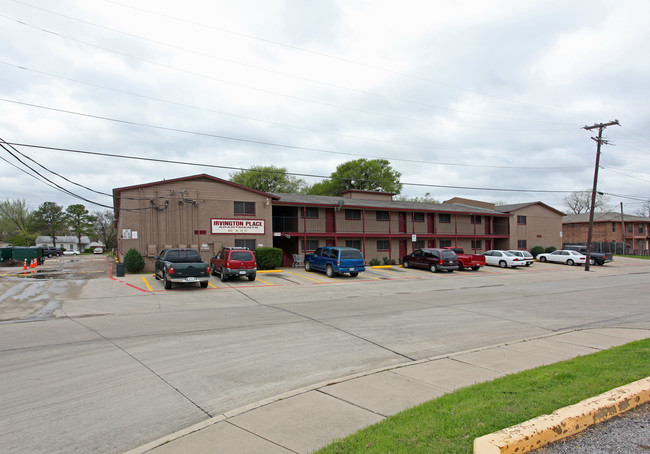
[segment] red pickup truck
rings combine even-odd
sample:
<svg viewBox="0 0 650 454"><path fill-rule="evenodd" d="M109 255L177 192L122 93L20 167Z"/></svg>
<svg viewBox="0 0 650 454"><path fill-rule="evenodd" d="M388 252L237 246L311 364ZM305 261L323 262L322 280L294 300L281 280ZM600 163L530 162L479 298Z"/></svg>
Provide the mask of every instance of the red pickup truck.
<svg viewBox="0 0 650 454"><path fill-rule="evenodd" d="M460 272L466 268L470 268L475 271L486 265L486 261L484 256L479 254L465 254L464 249L459 247L446 247L442 249L451 250L455 252L458 258L458 268Z"/></svg>

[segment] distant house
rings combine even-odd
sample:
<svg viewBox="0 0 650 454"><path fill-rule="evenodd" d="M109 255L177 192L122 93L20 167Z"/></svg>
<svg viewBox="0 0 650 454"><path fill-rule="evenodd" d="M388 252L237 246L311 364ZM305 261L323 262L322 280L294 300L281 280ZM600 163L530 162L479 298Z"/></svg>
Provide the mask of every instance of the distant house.
<svg viewBox="0 0 650 454"><path fill-rule="evenodd" d="M88 236L81 236L81 243L80 245L77 236L56 236L56 247L62 248L66 250L73 250L81 252L90 247L91 241ZM36 239L36 246L54 246L51 236L38 236Z"/></svg>
<svg viewBox="0 0 650 454"><path fill-rule="evenodd" d="M650 218L628 215L612 212L594 213L592 237L592 243L598 243L625 244L625 250L634 253L633 251L648 251L650 247ZM588 238L589 218L589 213L566 215L563 219L563 243L586 244Z"/></svg>

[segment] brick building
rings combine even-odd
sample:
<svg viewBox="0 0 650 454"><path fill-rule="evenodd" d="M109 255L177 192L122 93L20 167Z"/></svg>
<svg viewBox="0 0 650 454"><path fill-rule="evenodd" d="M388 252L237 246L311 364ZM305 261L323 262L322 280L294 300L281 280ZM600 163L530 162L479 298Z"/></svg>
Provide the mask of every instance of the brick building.
<svg viewBox="0 0 650 454"><path fill-rule="evenodd" d="M605 213L594 213L594 220L592 238L592 243L601 243L624 244L626 251L639 255L646 255L650 247L650 218L627 215L611 212ZM589 213L569 214L563 218L563 240L565 244L586 244L587 240L589 223Z"/></svg>
<svg viewBox="0 0 650 454"><path fill-rule="evenodd" d="M155 256L163 249L174 247L189 247L197 249L206 260L224 246L243 246L253 249L264 246L278 247L284 251L286 266L291 264L293 254L302 254L315 250L318 246L335 245L355 247L361 250L368 261L374 258L398 262L399 258L419 247L459 246L470 252L479 253L489 249L515 249L523 243L513 233L542 232L549 240L560 235L559 221L555 233L543 229L555 226L556 211L538 202L514 210L521 216L529 216L525 229L511 220L517 219L512 213L499 210L492 204L464 199L453 200L440 204L394 201L393 194L367 191L347 191L338 196L324 196L295 194L265 193L204 174L113 189L115 215L118 232L118 251L121 260L128 249L135 248L144 256L147 269L152 269Z"/></svg>

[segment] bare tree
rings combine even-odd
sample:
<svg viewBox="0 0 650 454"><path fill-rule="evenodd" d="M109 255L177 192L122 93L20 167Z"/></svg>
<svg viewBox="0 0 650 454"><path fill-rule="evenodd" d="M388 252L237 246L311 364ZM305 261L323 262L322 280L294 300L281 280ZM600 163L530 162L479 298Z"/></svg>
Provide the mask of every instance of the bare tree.
<svg viewBox="0 0 650 454"><path fill-rule="evenodd" d="M641 208L637 210L636 214L639 216L644 217L650 217L650 199L642 203L642 204Z"/></svg>
<svg viewBox="0 0 650 454"><path fill-rule="evenodd" d="M578 214L589 212L591 205L591 198L592 194L591 191L575 191L563 199L564 203L569 209L571 213ZM597 193L594 210L597 211L606 212L611 210L608 197L601 193Z"/></svg>
<svg viewBox="0 0 650 454"><path fill-rule="evenodd" d="M114 219L114 212L111 210L107 210L102 212L98 211L94 212L95 220L94 229L96 237L109 249L117 247L117 237Z"/></svg>

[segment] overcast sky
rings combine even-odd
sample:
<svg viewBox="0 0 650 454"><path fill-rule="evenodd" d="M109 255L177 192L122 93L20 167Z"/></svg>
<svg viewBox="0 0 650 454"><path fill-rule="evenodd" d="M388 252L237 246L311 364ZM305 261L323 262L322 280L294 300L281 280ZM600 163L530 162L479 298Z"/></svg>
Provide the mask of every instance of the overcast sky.
<svg viewBox="0 0 650 454"><path fill-rule="evenodd" d="M0 139L16 145L12 154L0 148L0 199L25 199L31 209L48 200L64 206L81 202L93 211L112 207L111 189L203 173L226 179L237 169L271 164L301 175L329 176L342 162L360 158L385 158L402 174L403 195L423 197L426 193L441 201L457 196L491 202L512 203L540 201L565 211L563 200L571 191L592 189L598 131L581 128L618 119L621 125L604 129L598 190L609 195L610 204L632 215L650 195L650 3L645 0L599 1L505 1L260 0L254 1L78 0L0 0ZM98 155L87 152L188 162L192 166ZM56 188L55 184L85 199L81 200ZM37 171L53 183L28 175ZM310 184L320 180L303 176Z"/></svg>

